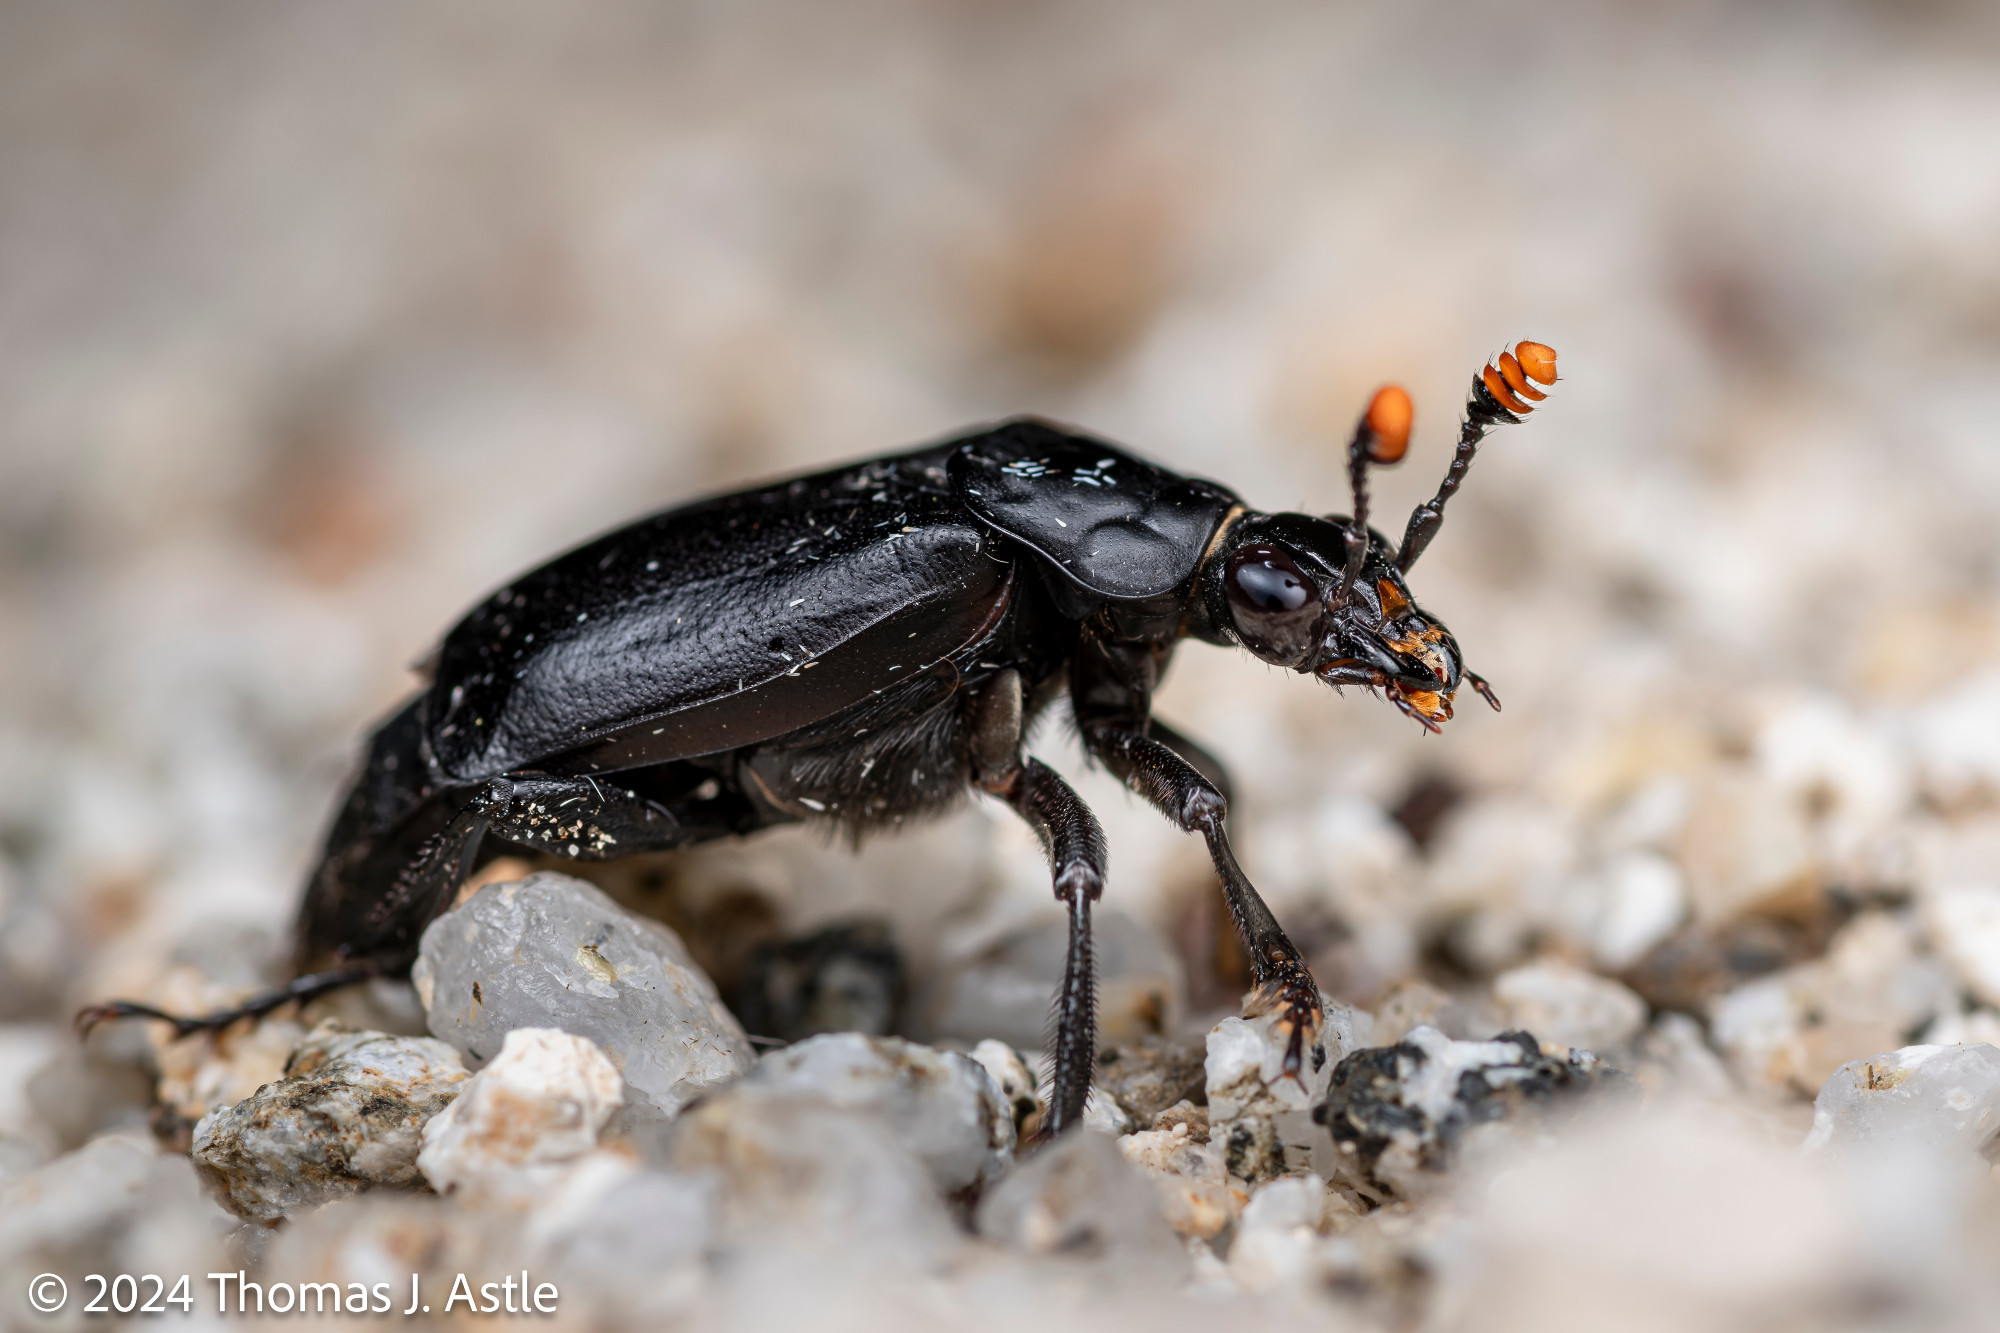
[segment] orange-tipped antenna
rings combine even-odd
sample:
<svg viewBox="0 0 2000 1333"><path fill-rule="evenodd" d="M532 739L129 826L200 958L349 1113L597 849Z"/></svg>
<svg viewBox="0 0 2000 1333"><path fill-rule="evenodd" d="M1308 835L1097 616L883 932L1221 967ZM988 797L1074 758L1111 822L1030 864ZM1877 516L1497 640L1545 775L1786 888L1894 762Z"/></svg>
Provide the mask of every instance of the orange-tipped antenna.
<svg viewBox="0 0 2000 1333"><path fill-rule="evenodd" d="M1407 392L1397 385L1388 385L1376 392L1363 418L1362 426L1371 437L1369 444L1369 460L1378 464L1393 464L1401 460L1407 449L1413 418L1413 403Z"/></svg>
<svg viewBox="0 0 2000 1333"><path fill-rule="evenodd" d="M1435 496L1413 510L1397 557L1402 571L1410 569L1431 541L1441 523L1444 506L1460 486L1481 439L1493 425L1520 422L1548 395L1535 385L1547 387L1556 383L1556 351L1545 344L1524 340L1488 365L1474 378L1455 456Z"/></svg>
<svg viewBox="0 0 2000 1333"><path fill-rule="evenodd" d="M1542 385L1552 385L1556 380L1556 365L1557 355L1554 349L1543 344L1527 341L1517 344L1515 354L1527 376Z"/></svg>
<svg viewBox="0 0 2000 1333"><path fill-rule="evenodd" d="M1399 386L1389 385L1378 390L1361 419L1349 447L1348 468L1353 501L1352 518L1346 533L1346 562L1341 584L1335 598L1336 605L1347 600L1360 569L1367 548L1368 493L1366 475L1369 464L1391 465L1401 460L1407 451L1414 410L1409 394Z"/></svg>
<svg viewBox="0 0 2000 1333"><path fill-rule="evenodd" d="M1489 370L1497 367L1500 376L1515 394L1532 401L1543 401L1547 395L1533 387L1520 361L1511 352L1503 353ZM1482 382L1486 381L1486 374L1482 373ZM1521 344L1525 347L1531 344Z"/></svg>

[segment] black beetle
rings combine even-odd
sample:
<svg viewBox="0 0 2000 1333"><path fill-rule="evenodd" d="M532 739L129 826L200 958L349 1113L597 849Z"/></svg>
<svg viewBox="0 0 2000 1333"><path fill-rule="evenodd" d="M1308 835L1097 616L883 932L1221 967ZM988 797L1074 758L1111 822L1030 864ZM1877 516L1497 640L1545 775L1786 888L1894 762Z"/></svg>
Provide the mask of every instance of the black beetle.
<svg viewBox="0 0 2000 1333"><path fill-rule="evenodd" d="M1352 518L1257 513L1224 487L1176 475L1103 441L1025 417L933 445L668 510L594 540L507 584L452 627L428 666L430 683L377 729L310 882L298 925L298 980L225 1013L182 1019L127 1001L85 1010L83 1022L130 1014L166 1019L186 1035L376 975L408 972L422 932L477 863L512 847L583 860L608 859L808 820L869 832L940 812L975 786L1010 804L1044 839L1071 939L1057 1010L1049 1134L1079 1122L1090 1083L1095 1035L1089 905L1101 894L1107 854L1098 821L1062 778L1021 749L1032 721L1067 688L1085 750L1180 827L1204 836L1255 972L1250 1012L1281 1012L1289 1074L1323 1062L1320 994L1300 955L1235 861L1225 830L1227 779L1214 757L1149 714L1154 686L1182 638L1243 646L1262 659L1332 683L1371 687L1435 731L1463 679L1499 707L1444 627L1413 604L1403 577L1430 540L1486 429L1524 416L1555 377L1552 350L1524 342L1474 379L1456 455L1437 494L1413 513L1399 549L1367 526L1367 467L1402 457L1412 416L1408 396L1393 386L1377 394L1349 446Z"/></svg>

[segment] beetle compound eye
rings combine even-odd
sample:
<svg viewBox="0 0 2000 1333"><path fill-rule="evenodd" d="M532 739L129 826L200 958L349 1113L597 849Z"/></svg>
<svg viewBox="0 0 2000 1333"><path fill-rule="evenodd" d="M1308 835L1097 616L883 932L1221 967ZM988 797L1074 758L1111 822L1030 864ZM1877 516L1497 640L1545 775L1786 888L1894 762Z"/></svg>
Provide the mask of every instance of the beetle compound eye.
<svg viewBox="0 0 2000 1333"><path fill-rule="evenodd" d="M1232 601L1241 608L1260 614L1287 614L1317 600L1317 590L1312 581L1287 554L1272 546L1258 545L1241 550L1232 561L1230 593Z"/></svg>
<svg viewBox="0 0 2000 1333"><path fill-rule="evenodd" d="M1319 588L1288 553L1272 545L1255 544L1238 551L1229 563L1227 590L1232 617L1245 645L1264 656L1290 662L1305 654L1319 617Z"/></svg>

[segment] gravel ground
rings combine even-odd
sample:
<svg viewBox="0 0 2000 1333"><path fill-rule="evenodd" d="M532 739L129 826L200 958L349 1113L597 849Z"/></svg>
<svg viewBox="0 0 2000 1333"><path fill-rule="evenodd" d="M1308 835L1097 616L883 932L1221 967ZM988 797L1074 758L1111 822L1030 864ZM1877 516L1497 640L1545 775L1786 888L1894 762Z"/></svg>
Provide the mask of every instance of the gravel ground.
<svg viewBox="0 0 2000 1333"><path fill-rule="evenodd" d="M85 1273L192 1274L194 1319L217 1319L217 1270L276 1285L387 1282L395 1303L528 1270L576 1327L1142 1327L1269 1318L1340 1329L1984 1328L1996 1302L2000 1031L2000 271L2000 21L1979 4L1391 6L950 3L9 6L0 10L0 1273L0 1311L25 1329L80 1322ZM1103 922L1106 1059L1086 1134L1031 1152L1042 1003L1062 925L1033 836L987 804L857 852L800 829L586 873L572 910L652 915L679 935L649 967L742 1013L791 1013L772 992L842 961L847 1036L753 1059L730 1012L681 1004L713 1058L641 1077L619 1022L565 1014L481 1035L411 987L382 984L211 1042L125 1026L76 1044L65 1016L113 994L199 1009L283 974L297 890L365 725L396 702L442 626L510 573L651 506L1029 410L1076 422L1275 508L1345 510L1340 446L1371 389L1395 378L1417 399L1416 443L1376 492L1390 528L1442 472L1467 372L1520 336L1560 348L1564 380L1532 422L1494 436L1412 584L1506 701L1427 736L1395 711L1197 644L1181 651L1157 710L1230 762L1239 854L1311 960L1351 1059L1307 1089L1273 1079L1201 848L1125 796L1051 723L1034 746L1093 802L1113 848ZM61 1316L28 1314L24 1291L44 1271L70 1284ZM527 863L500 865L463 912L489 911Z"/></svg>

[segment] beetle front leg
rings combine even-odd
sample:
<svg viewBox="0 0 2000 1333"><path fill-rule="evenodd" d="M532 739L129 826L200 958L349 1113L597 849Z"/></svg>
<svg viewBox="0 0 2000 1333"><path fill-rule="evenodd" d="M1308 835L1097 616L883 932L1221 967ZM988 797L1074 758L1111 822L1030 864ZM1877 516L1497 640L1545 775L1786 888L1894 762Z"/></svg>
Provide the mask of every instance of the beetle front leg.
<svg viewBox="0 0 2000 1333"><path fill-rule="evenodd" d="M1252 960L1257 987L1246 1004L1246 1014L1255 1015L1279 1010L1288 1035L1284 1072L1302 1080L1308 1050L1314 1072L1324 1064L1325 1050L1319 1039L1323 1013L1319 990L1301 955L1237 863L1225 832L1227 799L1188 759L1159 741L1130 730L1107 725L1084 726L1085 748L1133 791L1147 800L1185 831L1202 834L1222 883L1231 916Z"/></svg>

